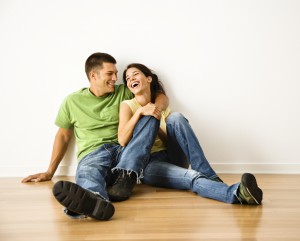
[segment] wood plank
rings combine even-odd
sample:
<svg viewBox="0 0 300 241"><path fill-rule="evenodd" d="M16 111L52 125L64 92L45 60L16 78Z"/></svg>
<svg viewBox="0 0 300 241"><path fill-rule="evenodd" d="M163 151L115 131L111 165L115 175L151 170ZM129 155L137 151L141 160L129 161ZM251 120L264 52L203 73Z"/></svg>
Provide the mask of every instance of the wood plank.
<svg viewBox="0 0 300 241"><path fill-rule="evenodd" d="M146 241L175 240L179 241L198 240L279 240L300 240L300 175L268 175L258 174L257 179L264 192L263 206L231 205L200 197L188 191L174 190L141 185L135 187L133 196L125 202L115 203L116 213L110 221L97 221L89 218L84 220L72 220L63 214L63 208L52 195L52 185L59 180L74 180L74 177L55 177L51 182L21 184L21 178L0 178L0 212L1 216L0 223L0 241L66 240L141 240ZM239 181L240 175L222 174L221 178L228 183L231 184Z"/></svg>

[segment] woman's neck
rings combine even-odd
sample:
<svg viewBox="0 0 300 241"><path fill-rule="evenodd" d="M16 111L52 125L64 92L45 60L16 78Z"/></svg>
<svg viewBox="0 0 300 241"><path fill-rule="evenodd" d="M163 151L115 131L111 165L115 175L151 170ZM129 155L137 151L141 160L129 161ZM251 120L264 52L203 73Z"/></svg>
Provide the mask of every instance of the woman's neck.
<svg viewBox="0 0 300 241"><path fill-rule="evenodd" d="M145 106L146 105L150 102L151 102L151 96L150 89L148 92L140 93L142 94L137 94L135 95L135 99L141 106Z"/></svg>

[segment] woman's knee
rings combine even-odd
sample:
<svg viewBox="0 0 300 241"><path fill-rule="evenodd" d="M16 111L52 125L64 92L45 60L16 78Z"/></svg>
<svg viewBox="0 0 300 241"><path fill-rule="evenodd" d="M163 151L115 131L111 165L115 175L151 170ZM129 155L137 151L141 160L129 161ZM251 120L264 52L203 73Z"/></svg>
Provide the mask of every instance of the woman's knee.
<svg viewBox="0 0 300 241"><path fill-rule="evenodd" d="M186 121L186 119L182 113L178 112L173 112L168 116L167 120L167 124L178 123L178 122L183 120Z"/></svg>

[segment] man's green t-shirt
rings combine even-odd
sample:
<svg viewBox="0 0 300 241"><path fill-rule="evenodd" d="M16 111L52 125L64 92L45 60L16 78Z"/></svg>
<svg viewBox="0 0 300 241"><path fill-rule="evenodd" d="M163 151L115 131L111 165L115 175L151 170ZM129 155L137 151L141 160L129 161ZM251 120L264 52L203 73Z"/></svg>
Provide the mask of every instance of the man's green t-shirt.
<svg viewBox="0 0 300 241"><path fill-rule="evenodd" d="M133 98L132 93L123 85L115 85L115 92L102 97L97 97L92 94L88 88L84 88L69 95L63 102L59 110L55 123L59 127L66 129L74 129L75 136L78 150L77 155L78 160L81 160L86 155L99 148L102 144L118 143L117 136L119 117L119 109L120 103L124 100Z"/></svg>

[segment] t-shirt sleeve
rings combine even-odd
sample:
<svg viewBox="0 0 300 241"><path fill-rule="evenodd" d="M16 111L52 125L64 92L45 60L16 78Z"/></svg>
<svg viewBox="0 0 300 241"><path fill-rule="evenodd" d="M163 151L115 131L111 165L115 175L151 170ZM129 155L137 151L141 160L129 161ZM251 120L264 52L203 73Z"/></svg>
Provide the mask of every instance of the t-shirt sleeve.
<svg viewBox="0 0 300 241"><path fill-rule="evenodd" d="M135 97L134 96L132 92L124 85L125 91L125 100L131 99Z"/></svg>
<svg viewBox="0 0 300 241"><path fill-rule="evenodd" d="M122 101L122 103L126 103L130 108L133 114L134 114L137 108L134 108L134 104L133 104L132 100L126 100Z"/></svg>
<svg viewBox="0 0 300 241"><path fill-rule="evenodd" d="M164 115L165 117L170 116L168 115L172 112L171 111L170 107L166 107L168 108L164 111Z"/></svg>
<svg viewBox="0 0 300 241"><path fill-rule="evenodd" d="M72 129L73 127L73 125L71 121L70 113L68 105L68 98L66 98L63 102L60 107L56 118L55 123L58 127L66 129Z"/></svg>

